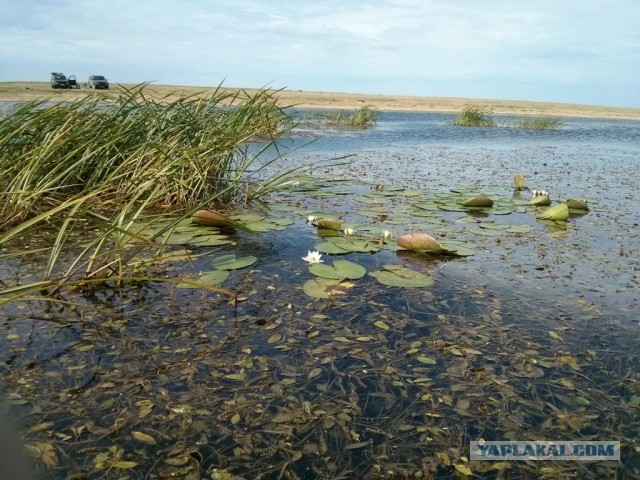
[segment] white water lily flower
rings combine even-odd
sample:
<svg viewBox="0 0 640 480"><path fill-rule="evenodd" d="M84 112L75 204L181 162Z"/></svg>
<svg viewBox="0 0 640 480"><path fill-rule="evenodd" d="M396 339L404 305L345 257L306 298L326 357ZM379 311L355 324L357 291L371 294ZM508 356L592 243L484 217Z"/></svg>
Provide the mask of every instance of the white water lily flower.
<svg viewBox="0 0 640 480"><path fill-rule="evenodd" d="M531 191L533 197L540 196L548 196L549 194L547 191L543 190L537 190L535 189Z"/></svg>
<svg viewBox="0 0 640 480"><path fill-rule="evenodd" d="M391 236L391 231L387 230L384 230L383 234L383 238L385 239L389 239Z"/></svg>
<svg viewBox="0 0 640 480"><path fill-rule="evenodd" d="M308 253L306 257L302 257L303 260L311 264L322 263L324 262L321 259L321 254L317 251L308 251Z"/></svg>
<svg viewBox="0 0 640 480"><path fill-rule="evenodd" d="M316 216L311 215L307 216L307 222L310 223L311 223L317 220L319 218Z"/></svg>
<svg viewBox="0 0 640 480"><path fill-rule="evenodd" d="M356 231L352 228L344 228L343 233L348 236L352 236L354 235Z"/></svg>

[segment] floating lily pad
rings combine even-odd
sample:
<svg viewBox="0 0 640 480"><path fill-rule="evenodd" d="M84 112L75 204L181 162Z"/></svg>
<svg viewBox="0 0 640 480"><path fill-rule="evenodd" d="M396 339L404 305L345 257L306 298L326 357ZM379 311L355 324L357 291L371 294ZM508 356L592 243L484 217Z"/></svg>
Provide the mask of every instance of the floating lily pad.
<svg viewBox="0 0 640 480"><path fill-rule="evenodd" d="M231 253L218 256L212 259L209 263L217 270L235 270L239 269L244 268L253 264L257 261L256 257L251 255L243 257L238 258L235 254Z"/></svg>
<svg viewBox="0 0 640 480"><path fill-rule="evenodd" d="M169 245L185 245L190 243L196 236L192 233L173 233L167 237L166 234L163 240L164 244Z"/></svg>
<svg viewBox="0 0 640 480"><path fill-rule="evenodd" d="M341 229L341 222L337 220L329 218L324 218L317 221L317 228L320 229L324 229L338 231Z"/></svg>
<svg viewBox="0 0 640 480"><path fill-rule="evenodd" d="M329 254L337 255L351 253L351 251L343 248L331 242L327 241L314 245L314 249L322 253Z"/></svg>
<svg viewBox="0 0 640 480"><path fill-rule="evenodd" d="M381 249L375 244L366 240L360 239L340 237L330 238L327 240L332 243L341 249L349 252L364 253L370 253L377 252Z"/></svg>
<svg viewBox="0 0 640 480"><path fill-rule="evenodd" d="M332 296L345 295L349 289L353 287L353 283L341 283L340 280L323 278L315 278L304 283L303 290L307 295L313 298L321 298L326 299L332 297Z"/></svg>
<svg viewBox="0 0 640 480"><path fill-rule="evenodd" d="M315 264L309 267L309 271L316 276L328 279L344 280L349 279L353 280L361 278L365 275L367 269L355 263L345 260L335 260L332 266L324 264Z"/></svg>
<svg viewBox="0 0 640 480"><path fill-rule="evenodd" d="M471 256L475 254L475 250L466 244L462 242L450 240L445 241L441 241L440 245L442 249L442 253L450 255L459 256Z"/></svg>
<svg viewBox="0 0 640 480"><path fill-rule="evenodd" d="M566 221L569 217L569 210L567 204L563 203L550 208L541 213L538 218L544 220L562 221Z"/></svg>
<svg viewBox="0 0 640 480"><path fill-rule="evenodd" d="M188 244L199 246L217 246L230 244L234 241L225 236L217 235L208 235L210 236L203 235L199 235L191 240Z"/></svg>
<svg viewBox="0 0 640 480"><path fill-rule="evenodd" d="M217 285L223 282L228 278L230 274L228 271L220 270L215 270L208 272L206 272L196 279L191 280L202 285L211 286ZM193 284L184 282L181 282L176 285L180 288L198 288L198 285Z"/></svg>
<svg viewBox="0 0 640 480"><path fill-rule="evenodd" d="M369 275L374 277L381 283L385 285L408 288L414 288L427 287L434 284L434 279L421 273L399 265L383 265L383 270L374 271L369 273Z"/></svg>

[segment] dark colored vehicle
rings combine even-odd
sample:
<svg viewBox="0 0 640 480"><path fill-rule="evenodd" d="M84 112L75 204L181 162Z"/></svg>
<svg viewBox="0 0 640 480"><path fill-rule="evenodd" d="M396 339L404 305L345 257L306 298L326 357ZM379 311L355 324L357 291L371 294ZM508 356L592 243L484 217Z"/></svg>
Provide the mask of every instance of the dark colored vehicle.
<svg viewBox="0 0 640 480"><path fill-rule="evenodd" d="M51 72L51 85L53 89L61 88L64 89L70 88L69 81L66 76L62 73L58 72Z"/></svg>
<svg viewBox="0 0 640 480"><path fill-rule="evenodd" d="M80 88L78 84L77 83L75 75L70 75L68 78L68 88L71 88L76 89Z"/></svg>
<svg viewBox="0 0 640 480"><path fill-rule="evenodd" d="M88 88L99 89L109 89L109 82L104 76L100 75L91 75L88 80L87 85Z"/></svg>

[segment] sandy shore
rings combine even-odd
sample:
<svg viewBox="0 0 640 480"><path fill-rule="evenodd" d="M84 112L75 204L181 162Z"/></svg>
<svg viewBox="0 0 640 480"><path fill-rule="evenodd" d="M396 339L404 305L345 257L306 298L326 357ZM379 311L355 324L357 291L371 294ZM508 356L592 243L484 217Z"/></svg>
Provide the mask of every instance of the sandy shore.
<svg viewBox="0 0 640 480"><path fill-rule="evenodd" d="M566 117L583 117L640 120L640 108L630 108L508 100L378 95L281 90L276 92L281 105L309 108L353 109L365 105L380 110L452 112L459 112L466 105L483 107L496 114L509 114ZM108 91L97 91L85 89L71 90L52 90L48 82L0 82L0 101L63 100L83 99L97 94L107 99L117 96L119 84L112 84L112 89ZM160 98L177 98L182 95L200 95L204 96L213 92L215 88L203 87L188 87L161 85L147 86L148 93ZM121 87L130 88L134 85L122 84ZM249 92L256 90L244 89Z"/></svg>

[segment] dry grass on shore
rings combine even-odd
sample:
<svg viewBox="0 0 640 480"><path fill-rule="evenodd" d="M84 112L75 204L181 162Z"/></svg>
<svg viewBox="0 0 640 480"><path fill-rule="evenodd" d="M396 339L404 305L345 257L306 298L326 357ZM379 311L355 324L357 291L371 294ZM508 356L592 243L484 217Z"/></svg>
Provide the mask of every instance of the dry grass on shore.
<svg viewBox="0 0 640 480"><path fill-rule="evenodd" d="M286 90L276 92L281 106L295 106L301 108L318 108L355 109L364 105L377 110L459 112L466 106L478 106L497 114L532 115L562 117L583 117L640 120L640 109L632 108L508 100L384 95L373 95L346 93L312 92ZM98 95L108 99L116 98L119 84L112 84L112 91L97 91L85 89L69 90L52 90L48 82L0 82L0 101L61 100L77 100ZM151 84L145 93L171 101L181 96L188 95L206 96L214 94L215 87L191 87ZM255 93L256 89L244 89L250 94ZM121 87L130 88L135 85L122 84Z"/></svg>

